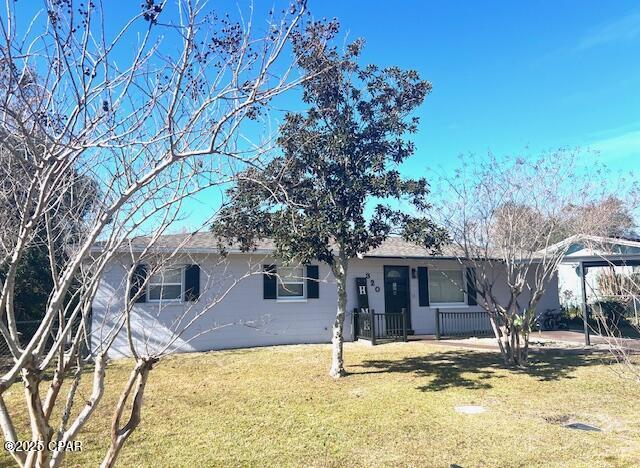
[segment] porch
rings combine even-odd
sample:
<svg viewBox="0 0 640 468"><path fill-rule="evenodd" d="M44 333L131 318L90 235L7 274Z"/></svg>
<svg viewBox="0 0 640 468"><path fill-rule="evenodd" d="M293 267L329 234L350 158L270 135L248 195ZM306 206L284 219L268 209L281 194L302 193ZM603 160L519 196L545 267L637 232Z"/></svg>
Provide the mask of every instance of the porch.
<svg viewBox="0 0 640 468"><path fill-rule="evenodd" d="M353 303L353 338L369 341L373 344L396 341L407 341L409 336L416 334L433 334L438 338L484 337L493 335L488 314L478 306L474 282L475 270L452 259L392 259L386 258L382 260L369 258L357 264L355 280L357 302Z"/></svg>
<svg viewBox="0 0 640 468"><path fill-rule="evenodd" d="M355 340L368 340L372 345L397 341L406 341L428 337L438 340L448 338L491 337L493 333L488 313L484 311L451 311L435 308L435 320L436 326L434 335L423 335L415 336L409 328L408 314L405 308L399 313L380 313L364 308L360 310L356 308L353 312L353 327Z"/></svg>

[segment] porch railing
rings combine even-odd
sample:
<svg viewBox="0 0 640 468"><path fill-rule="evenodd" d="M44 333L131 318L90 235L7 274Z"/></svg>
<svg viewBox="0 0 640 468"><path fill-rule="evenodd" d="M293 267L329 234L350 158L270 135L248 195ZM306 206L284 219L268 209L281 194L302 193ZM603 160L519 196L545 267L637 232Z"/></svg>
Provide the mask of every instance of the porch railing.
<svg viewBox="0 0 640 468"><path fill-rule="evenodd" d="M381 342L398 341L407 341L407 324L406 311L399 313L377 313L373 310L364 312L354 309L354 324L355 338L369 340L374 345Z"/></svg>
<svg viewBox="0 0 640 468"><path fill-rule="evenodd" d="M492 336L493 332L487 311L444 311L436 308L436 339L440 339L444 337L477 337Z"/></svg>

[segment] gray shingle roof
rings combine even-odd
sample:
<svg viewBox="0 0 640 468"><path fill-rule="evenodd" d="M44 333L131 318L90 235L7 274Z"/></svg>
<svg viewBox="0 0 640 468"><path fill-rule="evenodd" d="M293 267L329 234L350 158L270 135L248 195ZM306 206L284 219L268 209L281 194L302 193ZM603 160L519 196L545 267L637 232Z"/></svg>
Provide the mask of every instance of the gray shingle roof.
<svg viewBox="0 0 640 468"><path fill-rule="evenodd" d="M377 247L364 254L365 257L409 258L413 257L420 258L428 257L441 258L454 258L460 255L453 245L444 246L439 253L435 254L429 250L413 243L408 242L399 237L392 236ZM211 232L198 232L191 234L173 234L160 236L155 243L154 247L160 249L175 249L179 247L182 250L192 252L217 252L218 240ZM267 253L275 250L274 242L270 239L258 240L256 251L262 253ZM133 238L131 244L134 249L142 249L150 242L148 237ZM226 249L231 252L240 252L239 246L233 246Z"/></svg>
<svg viewBox="0 0 640 468"><path fill-rule="evenodd" d="M434 253L430 250L416 244L406 241L400 237L393 236L388 238L379 246L366 253L365 256L370 257L443 257L456 257L461 254L455 253L459 250L452 245L447 245L443 247L439 253Z"/></svg>
<svg viewBox="0 0 640 468"><path fill-rule="evenodd" d="M178 234L162 235L155 241L154 246L160 249L175 249L179 247L182 249L194 252L199 251L208 252L217 251L220 241L213 233L207 232L198 232L189 234ZM257 242L257 251L272 251L274 248L274 243L269 239L265 239ZM142 248L149 242L149 237L140 237L132 239L132 246ZM239 250L239 246L229 248L230 252ZM228 245L225 241L222 245Z"/></svg>

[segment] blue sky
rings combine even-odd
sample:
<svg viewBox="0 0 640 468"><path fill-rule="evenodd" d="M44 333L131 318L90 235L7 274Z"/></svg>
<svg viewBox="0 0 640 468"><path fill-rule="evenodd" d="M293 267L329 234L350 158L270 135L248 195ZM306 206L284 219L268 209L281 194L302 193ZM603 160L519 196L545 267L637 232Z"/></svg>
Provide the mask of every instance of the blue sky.
<svg viewBox="0 0 640 468"><path fill-rule="evenodd" d="M363 61L416 69L433 84L433 91L420 110L421 126L416 138L417 154L404 168L414 174L427 166L442 165L445 169L455 164L456 156L466 152L508 154L578 146L600 151L600 158L613 169L640 169L640 4L636 1L553 1L485 1L481 2L423 1L384 2L323 1L313 8L317 15L337 16L351 37L364 37L367 41Z"/></svg>
<svg viewBox="0 0 640 468"><path fill-rule="evenodd" d="M640 5L637 1L567 0L514 2L510 1L335 1L309 1L315 17L339 17L345 39L363 37L366 41L362 62L413 68L433 83L433 91L418 112L421 119L420 130L414 137L417 153L403 165L402 172L415 176L429 173L431 169L448 172L458 165L457 156L464 153L528 154L565 147L577 147L597 152L583 156L587 165L596 157L614 172L640 169Z"/></svg>
<svg viewBox="0 0 640 468"><path fill-rule="evenodd" d="M384 1L308 0L314 17L338 17L342 26L342 40L363 37L366 42L362 62L413 68L433 83L433 91L418 112L421 119L419 133L413 137L417 147L416 155L403 166L402 171L413 176L428 174L429 169L452 170L457 164L457 155L464 153L529 154L561 147L578 147L599 151L599 159L613 170L640 170L640 3L636 1L569 0L519 1ZM210 193L189 204L190 215L181 226L196 226L219 198ZM105 3L109 14L120 21L139 9L139 2L123 3L116 9ZM223 11L237 11L237 4L230 0L209 3L209 7ZM39 1L20 6L23 19L32 17L28 9L42 7ZM255 0L257 19L273 4ZM585 163L589 164L591 156L585 155ZM295 107L294 98L286 101Z"/></svg>

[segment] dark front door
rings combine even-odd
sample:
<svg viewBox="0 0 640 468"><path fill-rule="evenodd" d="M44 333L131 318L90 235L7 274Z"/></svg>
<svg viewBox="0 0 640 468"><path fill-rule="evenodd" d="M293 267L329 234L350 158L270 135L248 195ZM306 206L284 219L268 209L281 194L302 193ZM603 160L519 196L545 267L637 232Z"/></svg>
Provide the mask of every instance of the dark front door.
<svg viewBox="0 0 640 468"><path fill-rule="evenodd" d="M406 325L407 329L411 330L411 323L409 303L409 267L405 266L384 266L385 314L397 314L406 313ZM391 319L386 321L391 326ZM396 320L392 321L395 325Z"/></svg>

